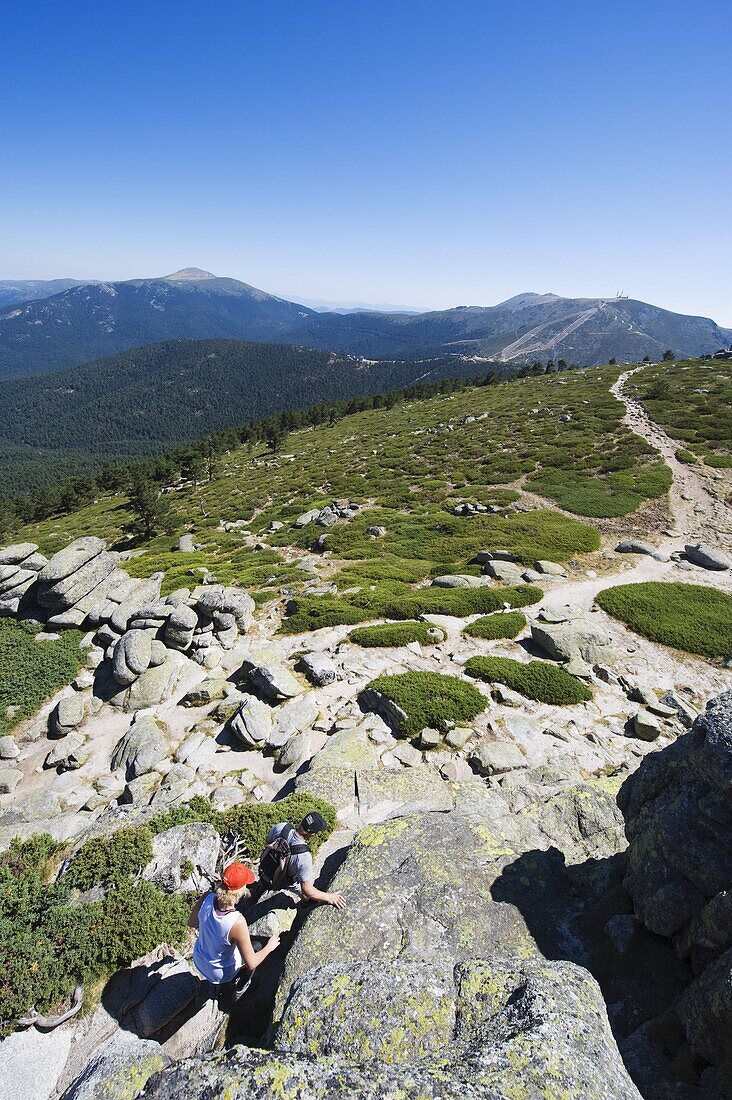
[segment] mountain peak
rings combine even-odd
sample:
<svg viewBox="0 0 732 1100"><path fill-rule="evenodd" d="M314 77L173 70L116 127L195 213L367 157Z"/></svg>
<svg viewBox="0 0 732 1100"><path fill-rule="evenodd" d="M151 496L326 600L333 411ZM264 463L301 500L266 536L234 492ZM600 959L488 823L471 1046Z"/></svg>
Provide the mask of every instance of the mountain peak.
<svg viewBox="0 0 732 1100"><path fill-rule="evenodd" d="M197 281L205 279L217 278L213 273L194 267L186 267L163 277L165 281L179 282L190 281Z"/></svg>

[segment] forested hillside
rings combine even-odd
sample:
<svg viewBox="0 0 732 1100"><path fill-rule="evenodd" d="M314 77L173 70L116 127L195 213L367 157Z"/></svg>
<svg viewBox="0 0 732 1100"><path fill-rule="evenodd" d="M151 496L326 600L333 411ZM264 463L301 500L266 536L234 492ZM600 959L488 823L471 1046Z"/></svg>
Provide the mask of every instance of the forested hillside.
<svg viewBox="0 0 732 1100"><path fill-rule="evenodd" d="M423 379L436 380L447 377L470 377L487 372L491 364L447 355L428 361L387 361L376 363L283 345L217 340L175 340L134 349L104 360L54 375L0 382L0 458L3 462L0 495L14 496L67 475L93 473L106 463L156 453L174 444L287 409L296 409L325 401L383 392Z"/></svg>

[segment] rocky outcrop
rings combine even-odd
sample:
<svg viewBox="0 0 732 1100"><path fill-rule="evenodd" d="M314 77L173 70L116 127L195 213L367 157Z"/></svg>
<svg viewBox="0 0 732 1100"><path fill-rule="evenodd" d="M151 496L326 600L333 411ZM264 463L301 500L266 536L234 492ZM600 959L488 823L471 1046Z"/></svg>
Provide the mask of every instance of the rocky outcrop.
<svg viewBox="0 0 732 1100"><path fill-rule="evenodd" d="M101 681L112 679L111 703L131 712L161 703L174 689L184 666L182 655L206 668L215 668L222 656L250 626L255 604L248 594L237 588L212 583L179 590L162 599L159 594L163 575L159 572L144 580L130 577L120 566L122 554L107 550L104 540L89 536L75 540L48 560L38 553L36 544L19 544L0 551L0 614L14 614L27 605L54 627L95 626L98 658L93 665ZM57 737L75 727L63 721L56 732Z"/></svg>
<svg viewBox="0 0 732 1100"><path fill-rule="evenodd" d="M320 652L304 653L299 661L299 667L314 686L321 687L335 682L339 677L338 669L335 664L327 654Z"/></svg>
<svg viewBox="0 0 732 1100"><path fill-rule="evenodd" d="M484 567L484 573L489 577L510 585L520 585L523 579L522 577L523 569L518 565L512 562L501 560L493 559L485 562Z"/></svg>
<svg viewBox="0 0 732 1100"><path fill-rule="evenodd" d="M230 728L237 741L245 748L263 748L269 740L272 732L273 722L272 711L269 706L254 696L246 696L242 701L238 711L230 722Z"/></svg>
<svg viewBox="0 0 732 1100"><path fill-rule="evenodd" d="M253 686L268 698L274 701L284 699L293 698L304 691L304 686L298 679L286 666L273 662L265 664L255 665L249 669L249 680Z"/></svg>
<svg viewBox="0 0 732 1100"><path fill-rule="evenodd" d="M38 545L31 543L23 543L10 546L0 551L0 615L11 615L17 613L23 601L36 584L39 571L45 566L47 559L38 552Z"/></svg>
<svg viewBox="0 0 732 1100"><path fill-rule="evenodd" d="M294 989L275 1039L275 1053L242 1049L172 1067L150 1080L145 1095L150 1100L194 1100L225 1095L231 1100L267 1100L274 1095L293 1100L316 1096L365 1100L400 1096L439 1100L512 1100L517 1097L581 1096L585 1100L638 1100L639 1094L629 1080L613 1040L599 988L587 972L569 963L514 959L498 963L476 959L456 967L414 962L400 966L374 963L331 964L303 975Z"/></svg>
<svg viewBox="0 0 732 1100"><path fill-rule="evenodd" d="M528 957L537 953L534 920L541 921L543 942L562 935L560 926L567 916L559 905L556 914L531 881L526 889L527 906L504 882L506 871L523 852L539 853L553 847L561 851L567 865L607 856L624 848L622 820L613 797L596 786L563 779L541 789L541 798L531 795L531 775L526 776L527 796L520 787L505 792L476 782L450 784L438 779L447 798L446 812L421 812L368 826L359 832L345 861L331 884L349 899L345 915L329 909L316 910L307 921L287 959L275 1017L279 1020L294 982L307 971L331 961L347 965L357 961L448 962L452 965L474 958ZM415 769L409 768L396 773L414 791ZM537 854L531 872L537 880L547 875ZM534 903L542 914L529 911Z"/></svg>
<svg viewBox="0 0 732 1100"><path fill-rule="evenodd" d="M84 720L86 712L86 700L79 694L66 696L60 700L52 712L49 719L49 732L52 737L64 737L81 725Z"/></svg>
<svg viewBox="0 0 732 1100"><path fill-rule="evenodd" d="M446 589L459 588L479 587L487 583L483 578L467 574L448 574L435 577L432 581L432 586Z"/></svg>
<svg viewBox="0 0 732 1100"><path fill-rule="evenodd" d="M548 961L541 955L564 937L567 897L558 885L561 875L542 870L541 853L559 869L558 845L567 865L616 853L623 845L620 818L612 797L595 786L564 779L534 798L529 786L504 793L478 783L444 784L452 809L408 815L361 829L331 885L346 894L349 908L342 914L324 906L311 913L288 955L277 995L269 1050L238 1049L172 1066L147 1082L145 1100L194 1100L225 1095L234 1100L321 1097L378 1098L398 1096L448 1100L511 1100L516 1097L575 1096L588 1100L639 1100L613 1041L599 988L587 971L570 962ZM540 892L533 914L503 880L528 852L537 881L523 888L526 901ZM352 762L364 746L352 738L331 749L334 758ZM547 889L559 889L554 905L547 905ZM528 864L517 871L517 884L529 873ZM397 773L411 779L415 768Z"/></svg>
<svg viewBox="0 0 732 1100"><path fill-rule="evenodd" d="M170 1063L170 1059L156 1041L141 1039L120 1029L107 1043L100 1047L82 1073L62 1095L61 1100L130 1100L136 1096L150 1077Z"/></svg>
<svg viewBox="0 0 732 1100"><path fill-rule="evenodd" d="M315 524L322 527L330 527L340 520L351 520L359 510L359 504L345 500L335 500L324 507L311 509L297 517L292 526L296 529L300 529L311 524Z"/></svg>
<svg viewBox="0 0 732 1100"><path fill-rule="evenodd" d="M691 730L665 749L646 758L636 774L623 786L620 799L629 839L627 885L637 915L651 932L673 939L678 953L689 961L695 977L677 1003L676 1011L691 1049L715 1066L722 1095L732 1094L732 1049L729 1043L732 1026L732 784L732 691L710 702Z"/></svg>

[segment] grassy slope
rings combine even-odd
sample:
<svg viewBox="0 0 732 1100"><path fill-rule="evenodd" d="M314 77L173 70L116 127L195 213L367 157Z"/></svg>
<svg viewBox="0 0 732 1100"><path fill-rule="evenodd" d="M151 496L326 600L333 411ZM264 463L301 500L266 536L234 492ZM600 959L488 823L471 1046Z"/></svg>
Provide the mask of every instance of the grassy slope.
<svg viewBox="0 0 732 1100"><path fill-rule="evenodd" d="M700 361L696 360L667 364L657 364L646 367L637 377L629 380L628 391L637 394L653 419L663 427L673 438L683 442L695 456L716 467L732 467L732 364L728 361Z"/></svg>
<svg viewBox="0 0 732 1100"><path fill-rule="evenodd" d="M369 506L361 517L329 530L328 543L336 559L352 559L338 586L372 584L386 576L407 584L452 569L466 571L475 552L485 546L513 550L526 563L540 556L561 561L598 548L599 535L591 525L551 510L502 515L452 516L452 505L465 500L506 504L523 484L582 516L622 514L666 490L669 473L653 452L621 423L623 408L608 392L619 368L604 368L514 381L404 406L359 413L329 425L289 435L280 454L241 448L228 455L213 483L172 493L181 531L189 528L205 548L194 555L173 553L174 538L161 536L142 548L144 552L127 564L130 571L143 576L159 569L167 571L166 590L195 583L196 569L209 568L221 582L235 581L255 590L284 585L296 592L304 574L284 559L290 547L309 548L322 529L310 526L296 532L289 524L301 512L340 496ZM17 536L38 542L46 552L53 552L74 537L92 532L117 542L129 517L126 498L108 496L70 515L26 526ZM228 520L246 520L255 535L263 534L273 519L286 525L268 538L271 549L256 551L240 530L225 532L219 524ZM372 523L386 526L387 537L374 540L366 531Z"/></svg>

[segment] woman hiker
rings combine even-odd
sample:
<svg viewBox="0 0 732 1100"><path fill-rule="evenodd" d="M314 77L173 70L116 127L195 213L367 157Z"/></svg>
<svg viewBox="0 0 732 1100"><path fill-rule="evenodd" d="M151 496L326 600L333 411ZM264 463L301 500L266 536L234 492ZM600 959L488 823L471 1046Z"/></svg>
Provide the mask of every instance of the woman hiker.
<svg viewBox="0 0 732 1100"><path fill-rule="evenodd" d="M199 932L193 954L193 963L200 976L216 987L234 982L243 967L252 972L280 945L279 935L270 936L264 947L257 951L253 949L247 923L235 907L256 877L251 869L242 863L234 862L226 868L217 887L202 897L193 908L188 924Z"/></svg>

